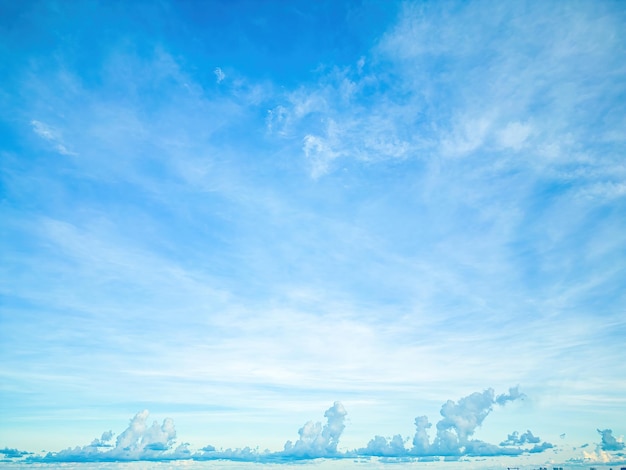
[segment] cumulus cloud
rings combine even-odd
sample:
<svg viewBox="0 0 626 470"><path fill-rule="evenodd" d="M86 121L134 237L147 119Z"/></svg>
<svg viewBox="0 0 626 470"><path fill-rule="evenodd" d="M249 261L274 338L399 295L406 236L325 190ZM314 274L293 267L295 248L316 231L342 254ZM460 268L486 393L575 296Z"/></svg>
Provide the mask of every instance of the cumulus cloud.
<svg viewBox="0 0 626 470"><path fill-rule="evenodd" d="M544 443L531 449L525 449L520 446L528 444L538 444L540 439L534 436L530 430L520 436L517 432L509 435L507 440L499 445L492 444L479 440L471 439L476 430L493 410L494 405L504 406L508 402L525 398L524 394L520 392L518 387L510 388L508 393L495 396L493 389L473 393L461 399L457 402L450 400L444 403L440 412L442 418L436 425L437 434L430 445L427 430L430 426L426 417L416 418L416 431L412 453L418 455L442 456L447 457L478 456L518 455L525 452L536 453L553 447L551 443Z"/></svg>
<svg viewBox="0 0 626 470"><path fill-rule="evenodd" d="M339 402L335 402L324 414L327 419L327 424L322 427L322 423L310 421L306 423L299 431L300 438L294 443L288 440L285 444L283 454L301 457L312 457L312 458L336 455L339 439L345 427L344 421L347 413L343 405Z"/></svg>
<svg viewBox="0 0 626 470"><path fill-rule="evenodd" d="M536 444L540 442L540 438L533 435L533 434L530 430L526 430L528 431L520 435L516 430L511 434L509 434L507 440L500 443L501 446L510 445L517 445L532 444Z"/></svg>
<svg viewBox="0 0 626 470"><path fill-rule="evenodd" d="M522 400L526 398L524 394L519 391L519 387L510 387L508 394L501 394L496 397L495 402L499 405L503 405L510 401L514 401L519 399Z"/></svg>
<svg viewBox="0 0 626 470"><path fill-rule="evenodd" d="M547 442L543 442L542 444L538 444L529 450L529 453L540 453L548 449L550 449L554 447L551 443Z"/></svg>
<svg viewBox="0 0 626 470"><path fill-rule="evenodd" d="M622 450L626 447L623 441L623 438L615 438L612 433L613 431L610 429L606 429L602 430L598 429L598 433L602 436L601 449L605 451L617 451Z"/></svg>
<svg viewBox="0 0 626 470"><path fill-rule="evenodd" d="M504 405L508 401L512 401L521 397L518 388L510 389L509 394L505 394L495 397L493 389L488 389L482 392L476 392L455 402L449 399L443 406L440 412L442 418L436 425L437 434L429 448L424 446L425 442L418 448L414 449L415 453L419 452L434 455L452 456L469 454L480 455L491 455L495 452L491 447L487 449L484 442L476 441L471 441L470 438L492 410L494 404ZM416 436L423 439L423 429L417 427Z"/></svg>
<svg viewBox="0 0 626 470"><path fill-rule="evenodd" d="M347 455L337 452L340 437L345 428L345 417L347 413L342 403L336 402L325 412L326 424L310 421L299 429L299 439L294 443L287 441L282 452L260 451L256 448L217 449L210 444L193 453L186 442L175 447L176 432L173 420L166 417L161 424L154 420L150 426L148 421L149 413L146 409L138 413L131 419L127 428L118 436L113 446L113 431L103 432L101 437L93 440L91 444L49 453L43 457L33 457L32 460L41 460L49 462L76 462L131 461L208 460L225 459L241 461L280 461L294 459L311 459L325 457L338 457ZM25 455L14 449L5 449L5 455L10 458L16 458Z"/></svg>
<svg viewBox="0 0 626 470"><path fill-rule="evenodd" d="M148 411L144 410L136 415L130 422L129 426L123 433L118 436L114 451L121 453L127 453L133 455L142 455L149 451L164 451L169 449L172 445L176 436L173 420L167 417L160 426L155 420L149 428L147 424Z"/></svg>
<svg viewBox="0 0 626 470"><path fill-rule="evenodd" d="M540 443L540 439L532 434L530 430L520 436L518 432L510 434L507 440L498 445L470 438L496 405L504 406L507 402L525 398L517 387L510 389L508 393L495 396L493 389L472 393L456 402L449 400L443 404L440 412L442 419L435 424L436 434L431 444L429 432L433 425L429 421L427 416L419 416L415 418L416 431L412 441L413 446L409 450L405 446L406 441L400 434L389 438L377 435L363 449L359 449L357 453L370 456L431 458L458 458L464 456L486 456L519 455L523 453L537 453L553 447L549 442ZM523 447L531 444L535 444L533 448Z"/></svg>
<svg viewBox="0 0 626 470"><path fill-rule="evenodd" d="M626 462L626 455L622 452L626 447L623 441L623 437L617 438L613 436L613 431L610 429L597 429L597 431L601 437L601 442L596 446L595 451L591 450L592 451L582 450L582 459L573 459L573 461L579 462L610 463L608 462L622 463ZM588 448L589 444L583 444L580 449Z"/></svg>
<svg viewBox="0 0 626 470"><path fill-rule="evenodd" d="M323 414L327 421L325 425L320 422L308 421L298 430L299 438L295 443L289 440L285 444L283 450L278 452L272 452L268 450L261 451L257 448L248 447L232 449L217 449L211 445L206 446L190 457L195 460L211 460L224 459L238 461L267 462L281 462L295 460L322 458L337 458L354 454L341 453L337 449L339 439L345 427L345 417L347 413L341 402L336 402Z"/></svg>
<svg viewBox="0 0 626 470"><path fill-rule="evenodd" d="M543 442L529 430L522 434L516 431L508 435L507 439L498 445L471 438L496 405L503 406L508 402L524 398L516 386L507 393L496 396L492 389L473 393L456 401L448 400L442 406L440 413L442 418L434 426L435 435L432 441L429 432L433 427L427 416L417 416L414 422L416 430L412 439L398 434L391 437L376 435L364 448L343 452L338 450L339 441L344 431L347 412L342 403L337 401L325 411L326 424L319 421L308 421L298 430L299 438L294 442L287 440L282 451L274 452L251 447L220 449L208 444L194 453L186 442L175 446L177 433L172 419L166 417L160 425L156 420L149 424L149 412L145 410L138 413L131 419L127 428L114 439L114 432L107 431L87 445L67 449L41 457L30 457L30 459L56 462L109 461L210 460L225 459L239 461L270 462L323 458L339 458L368 456L425 460L456 459L461 457L512 456L528 453L538 453L554 447L549 442ZM613 437L610 430L600 431L603 437L603 447L614 449L623 448L623 444ZM3 453L12 459L25 456L15 449L5 449ZM407 446L410 440L413 446Z"/></svg>
<svg viewBox="0 0 626 470"><path fill-rule="evenodd" d="M429 452L430 446L430 439L428 433L428 429L432 427L432 425L428 420L427 416L420 416L415 418L415 422L416 432L413 439L413 452L417 454L425 454Z"/></svg>
<svg viewBox="0 0 626 470"><path fill-rule="evenodd" d="M113 446L111 442L113 437L113 433L112 431L108 431L103 433L100 439L94 439L90 445L93 447L111 447Z"/></svg>
<svg viewBox="0 0 626 470"><path fill-rule="evenodd" d="M176 452L167 452L172 449L176 436L176 432L173 420L169 418L164 419L161 425L156 421L148 425L149 410L143 410L135 415L130 421L129 426L117 437L114 447L112 443L113 435L112 431L104 432L100 439L94 439L90 445L79 447L69 448L59 452L47 454L43 460L48 461L59 461L76 462L80 461L147 460L178 458L185 453L186 447L178 447ZM103 447L109 450L99 450Z"/></svg>
<svg viewBox="0 0 626 470"><path fill-rule="evenodd" d="M378 435L369 441L366 447L357 451L357 454L368 455L366 456L389 457L403 457L409 455L405 445L406 440L399 433L391 438L388 438Z"/></svg>

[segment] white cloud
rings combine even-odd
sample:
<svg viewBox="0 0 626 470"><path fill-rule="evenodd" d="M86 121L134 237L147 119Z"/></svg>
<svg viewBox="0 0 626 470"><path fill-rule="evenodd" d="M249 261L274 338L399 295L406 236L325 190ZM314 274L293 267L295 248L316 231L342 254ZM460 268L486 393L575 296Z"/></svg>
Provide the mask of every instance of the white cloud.
<svg viewBox="0 0 626 470"><path fill-rule="evenodd" d="M225 78L226 76L223 71L220 67L216 67L214 70L214 73L216 77L216 80L218 84L222 82Z"/></svg>
<svg viewBox="0 0 626 470"><path fill-rule="evenodd" d="M607 463L613 460L612 455L607 452L599 449L596 451L583 451L583 460L587 462L600 462Z"/></svg>
<svg viewBox="0 0 626 470"><path fill-rule="evenodd" d="M615 438L612 433L613 431L610 429L606 429L602 430L598 429L597 431L601 434L602 438L601 446L603 451L614 451L625 450L626 446L624 443L623 437Z"/></svg>
<svg viewBox="0 0 626 470"><path fill-rule="evenodd" d="M401 435L397 434L390 438L386 438L382 436L378 435L369 441L366 448L360 450L364 455L384 457L402 457L407 455L407 450L405 447L405 440Z"/></svg>
<svg viewBox="0 0 626 470"><path fill-rule="evenodd" d="M510 148L517 151L523 148L528 138L532 132L532 127L529 123L509 122L498 134L498 139L501 146L505 148Z"/></svg>
<svg viewBox="0 0 626 470"><path fill-rule="evenodd" d="M298 431L300 438L294 443L287 441L284 446L283 454L287 456L314 458L332 456L337 454L337 446L341 435L345 427L344 421L347 414L346 410L340 402L335 402L333 406L327 410L324 415L327 419L327 424L323 426L320 422L309 421Z"/></svg>
<svg viewBox="0 0 626 470"><path fill-rule="evenodd" d="M34 132L40 137L48 141L53 144L55 149L59 154L69 156L75 156L77 153L68 150L62 139L61 134L57 130L46 124L40 121L36 120L32 120L31 123Z"/></svg>
<svg viewBox="0 0 626 470"><path fill-rule="evenodd" d="M37 184L46 203L55 204L65 192L72 203L59 208L50 206L46 217L17 220L19 239L43 249L18 251L4 272L4 291L49 312L64 312L68 323L55 330L58 319L55 313L29 323L31 317L12 316L36 335L25 336L23 347L47 353L21 369L6 371L14 385L45 383L55 390L67 383L84 388L83 400L95 400L106 395L125 401L132 393L158 402L206 400L245 410L230 415L244 421L248 408L280 411L286 400L291 407L313 407L312 395L339 391L402 408L416 388L431 400L439 389L480 386L481 376L495 377L500 387L512 382L561 384L571 371L593 368L598 377L562 392L569 401L606 408L619 405L615 395L624 387L615 377L616 365L586 352L608 334L623 327L622 316L609 312L606 323L587 313L604 309L601 300L616 296L602 292L620 279L620 258L612 255L623 248L619 206L613 206L610 216L593 216L624 196L623 151L605 136L622 136L623 118L616 125L611 107L619 111L620 71L604 59L613 56L622 35L603 5L590 9L533 5L527 13L507 4L461 4L453 15L446 6L414 4L401 13L399 25L353 65L336 69L285 92L256 84L238 86L229 74L234 93L211 95L211 66L207 86L184 72L172 55L158 53L148 58L120 52L103 65L102 84L81 87L78 75L38 75L28 86L35 91L26 115L39 117L31 122L33 133L60 153L68 152L64 139L86 156L59 173L51 166L19 176L19 164L6 173L23 185L26 201ZM119 379L97 388L101 375L76 351L88 347ZM402 447L397 439L379 436L372 446L392 453ZM424 423L414 446L426 449L428 429ZM144 101L155 90L163 91L163 101ZM423 367L406 368L407 358L417 358ZM82 196L101 189L97 204ZM46 106L64 117L61 121L47 117ZM302 177L300 165L317 181L312 185ZM293 294L305 284L311 293L301 298ZM369 438L377 428L354 430ZM604 136L601 147L595 147L594 134ZM214 70L217 81L226 79L221 69Z"/></svg>
<svg viewBox="0 0 626 470"><path fill-rule="evenodd" d="M601 442L597 446L595 451L587 451L583 450L582 455L583 462L623 463L626 463L626 456L623 451L626 449L626 445L624 442L623 435L617 438L613 436L613 431L610 429L596 430L601 436Z"/></svg>
<svg viewBox="0 0 626 470"><path fill-rule="evenodd" d="M511 168L526 171L529 178L548 167L557 172L563 171L561 165L572 165L572 151L564 143L576 135L575 146L594 154L601 135L621 132L622 118L603 119L601 113L608 93L617 100L620 85L612 79L620 74L618 66L611 58L617 53L618 24L601 12L588 9L565 9L554 4L538 4L528 11L510 3L494 6L483 1L454 7L450 4L406 4L401 12L397 25L385 34L377 46L351 66L333 69L321 77L317 85L304 86L289 94L281 106L286 116L283 137L304 140L303 153L315 179L330 173L341 166L329 164L339 158L381 164L394 159L421 159L475 154L476 169L492 167L504 172ZM581 68L581 60L571 60L577 52L597 65L597 69ZM563 156L568 161L547 161L539 157L546 154ZM613 169L619 164L618 152L606 160ZM524 159L510 159L510 153L524 150ZM323 123L339 123L331 136ZM594 158L593 166L599 165L599 159Z"/></svg>
<svg viewBox="0 0 626 470"><path fill-rule="evenodd" d="M339 458L365 456L374 456L400 458L438 458L442 457L519 455L526 452L538 453L553 447L545 442L530 449L519 447L528 444L538 444L539 440L529 430L521 436L515 432L499 446L470 438L490 412L494 404L516 399L522 396L515 387L510 395L502 395L495 397L492 389L469 395L458 402L446 401L441 410L442 418L436 425L437 435L433 443L429 443L428 430L431 426L426 416L415 418L416 431L412 450L405 447L407 440L398 434L388 439L377 434L364 448L351 451L338 451L338 445L346 425L347 411L341 402L336 401L323 415L328 420L323 426L321 422L308 421L298 430L299 438L295 443L287 440L282 451L273 452L250 447L219 449L212 445L206 445L198 451L192 451L186 443L174 446L177 435L173 420L168 417L160 424L156 421L148 425L149 412L145 410L138 413L131 419L127 428L117 437L115 447L109 444L113 436L111 431L103 433L101 439L95 439L90 445L65 449L59 452L51 452L43 457L28 456L29 460L50 462L113 461L207 460L224 459L263 462L326 458ZM25 457L27 453L4 452L12 454L12 458Z"/></svg>
<svg viewBox="0 0 626 470"><path fill-rule="evenodd" d="M540 442L540 438L533 435L531 431L527 430L526 432L520 435L519 432L515 431L511 434L508 435L507 440L502 442L500 445L523 445L528 443L533 444L537 444Z"/></svg>
<svg viewBox="0 0 626 470"><path fill-rule="evenodd" d="M305 135L303 145L303 150L306 157L309 160L311 168L311 174L313 178L317 178L326 174L329 170L332 161L338 157L338 155L332 148L328 140L315 135Z"/></svg>
<svg viewBox="0 0 626 470"><path fill-rule="evenodd" d="M126 453L130 456L135 456L139 459L147 450L154 451L164 451L170 448L176 436L174 425L171 419L166 418L161 426L155 421L149 428L147 425L148 411L144 410L136 415L131 421L128 428L124 432L118 436L116 443L115 451Z"/></svg>
<svg viewBox="0 0 626 470"><path fill-rule="evenodd" d="M488 136L493 120L485 116L476 118L466 117L461 117L454 126L450 135L443 137L441 141L441 147L443 155L458 156L462 156L477 150L483 146Z"/></svg>
<svg viewBox="0 0 626 470"><path fill-rule="evenodd" d="M405 447L405 441L400 434L387 439L377 434L369 443L366 448L359 449L358 453L375 456L398 457L441 458L439 457L458 458L464 456L515 456L527 453L539 453L552 448L552 444L545 442L539 445L540 440L529 431L520 437L518 433L512 433L507 440L499 445L491 444L480 440L472 439L473 435L493 409L494 404L503 405L510 401L525 398L516 387L510 389L509 393L496 396L491 388L481 393L477 392L461 399L457 403L449 399L441 408L442 419L436 423L436 436L431 444L429 430L432 426L426 415L415 418L416 431L412 441L413 445L410 450ZM532 448L523 446L535 444Z"/></svg>
<svg viewBox="0 0 626 470"><path fill-rule="evenodd" d="M128 427L118 436L114 447L109 446L108 442L113 438L111 431L103 433L102 439L96 439L88 446L70 448L57 452L50 452L42 459L34 456L32 460L39 460L55 462L110 461L165 460L177 458L183 458L189 455L184 445L178 447L172 451L176 436L176 431L172 419L166 418L160 426L156 420L149 427L147 423L149 412L145 410L138 413L131 419ZM101 450L104 446L108 450Z"/></svg>

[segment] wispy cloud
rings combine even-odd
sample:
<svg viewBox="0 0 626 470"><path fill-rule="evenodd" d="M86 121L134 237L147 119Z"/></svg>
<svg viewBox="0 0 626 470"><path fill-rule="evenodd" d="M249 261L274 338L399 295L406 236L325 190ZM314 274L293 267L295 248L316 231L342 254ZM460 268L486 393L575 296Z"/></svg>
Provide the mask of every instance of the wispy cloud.
<svg viewBox="0 0 626 470"><path fill-rule="evenodd" d="M600 433L602 437L601 448L605 451L614 451L625 450L626 446L624 443L623 437L617 438L614 437L611 429L607 429L601 430L598 429L598 433Z"/></svg>
<svg viewBox="0 0 626 470"><path fill-rule="evenodd" d="M52 144L54 148L59 154L69 156L73 156L77 155L75 152L69 151L64 143L62 138L59 132L46 124L42 122L36 120L32 120L31 123L33 130L38 136Z"/></svg>
<svg viewBox="0 0 626 470"><path fill-rule="evenodd" d="M214 73L216 77L216 80L218 84L222 82L225 78L226 76L225 74L220 67L218 67L214 69Z"/></svg>
<svg viewBox="0 0 626 470"><path fill-rule="evenodd" d="M570 416L596 416L606 429L619 429L626 392L626 365L618 360L626 329L623 286L626 221L624 12L612 2L559 4L385 2L385 8L336 2L299 4L296 27L272 1L241 11L225 5L216 16L204 1L105 8L95 2L75 9L45 2L21 3L8 13L14 27L0 32L13 48L0 51L14 73L0 79L2 221L3 262L1 266L0 411L3 431L51 415L67 424L63 433L50 433L51 420L23 435L65 446L82 427L85 410L112 426L100 404L109 402L118 414L145 407L194 424L190 442L199 443L204 419L218 421L221 432L210 444L253 456L257 445L280 448L294 412L302 422L338 397L363 422L341 433L343 448L361 448L375 432L370 451L382 455L445 453L450 456L546 450L529 428L553 443L567 429L565 442L590 441L598 424ZM294 443L299 450L332 446L331 431L313 422ZM467 395L488 383L499 389L519 382L533 399L502 407L514 395ZM413 409L434 415L447 394L466 397L449 405L440 426L419 415L411 437ZM161 433L140 452L175 452ZM115 443L107 433L92 442L98 452L112 451ZM332 23L333 40L316 28L322 17ZM100 19L106 27L91 31L82 15ZM488 420L494 408L517 426ZM483 440L479 430L483 421L499 429ZM29 437L5 445L22 449Z"/></svg>
<svg viewBox="0 0 626 470"><path fill-rule="evenodd" d="M333 406L327 410L324 415L327 419L327 423L323 428L319 422L315 423L311 421L307 422L298 432L300 436L298 440L294 443L287 441L284 447L283 455L288 456L314 458L332 456L337 455L337 446L341 435L345 427L344 421L347 413L341 402L335 402Z"/></svg>

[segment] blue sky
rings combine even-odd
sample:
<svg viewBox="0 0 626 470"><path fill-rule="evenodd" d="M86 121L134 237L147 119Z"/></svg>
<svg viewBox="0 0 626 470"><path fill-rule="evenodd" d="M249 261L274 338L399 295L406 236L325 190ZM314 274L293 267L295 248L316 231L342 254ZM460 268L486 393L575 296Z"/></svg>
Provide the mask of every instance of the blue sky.
<svg viewBox="0 0 626 470"><path fill-rule="evenodd" d="M173 419L180 445L281 450L287 438L297 443L297 428L310 420L324 422L323 413L338 400L347 412L338 452L365 448L375 436L403 438L412 447L416 417L428 416L430 446L448 399L462 408L483 397L472 439L496 445L528 431L555 446L536 458L582 458L582 451L618 459L626 428L626 367L623 346L626 330L626 10L621 2L321 2L236 1L130 2L0 1L0 155L1 163L0 446L36 452L86 446L105 430L121 435L128 420L148 408L156 420ZM513 388L524 396L501 406L496 399ZM171 450L175 440L164 430L153 440Z"/></svg>

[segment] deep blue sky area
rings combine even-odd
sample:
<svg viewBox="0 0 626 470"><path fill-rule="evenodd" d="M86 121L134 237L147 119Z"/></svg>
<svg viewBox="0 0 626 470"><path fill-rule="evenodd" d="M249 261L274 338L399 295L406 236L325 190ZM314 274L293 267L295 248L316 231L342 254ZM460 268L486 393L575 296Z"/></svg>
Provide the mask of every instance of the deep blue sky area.
<svg viewBox="0 0 626 470"><path fill-rule="evenodd" d="M626 336L626 15L623 2L357 1L0 1L0 454L9 462L76 462L190 460L276 461L388 457L395 462L453 460L470 468L487 459L495 466L621 465L625 458L626 367L622 345Z"/></svg>

